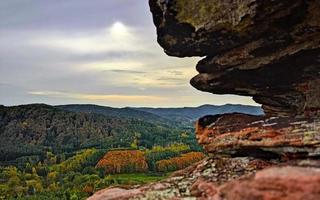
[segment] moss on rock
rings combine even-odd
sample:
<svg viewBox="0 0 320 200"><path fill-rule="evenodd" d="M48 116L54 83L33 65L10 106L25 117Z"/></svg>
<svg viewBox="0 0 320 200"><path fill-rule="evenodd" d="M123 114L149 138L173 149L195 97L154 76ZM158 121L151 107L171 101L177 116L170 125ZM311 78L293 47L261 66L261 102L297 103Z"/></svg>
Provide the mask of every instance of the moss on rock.
<svg viewBox="0 0 320 200"><path fill-rule="evenodd" d="M228 1L218 0L201 0L193 1L177 0L176 3L175 10L177 13L176 17L179 22L183 23L187 23L191 25L197 29L205 27L207 28L222 29L230 30L240 32L244 30L250 26L251 22L250 14L254 13L255 7L249 5L255 1L249 0L240 0L240 3L236 4Z"/></svg>

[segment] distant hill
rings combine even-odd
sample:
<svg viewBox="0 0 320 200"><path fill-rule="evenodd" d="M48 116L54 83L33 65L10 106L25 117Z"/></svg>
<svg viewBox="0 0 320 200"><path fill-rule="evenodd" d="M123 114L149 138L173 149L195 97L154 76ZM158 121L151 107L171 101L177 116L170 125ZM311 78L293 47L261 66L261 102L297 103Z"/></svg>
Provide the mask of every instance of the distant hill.
<svg viewBox="0 0 320 200"><path fill-rule="evenodd" d="M264 113L260 107L254 106L241 105L233 104L228 104L219 106L213 105L204 105L197 107L166 108L135 107L115 108L103 106L94 105L86 104L73 104L71 105L67 105L55 106L58 108L70 111L77 112L92 113L101 114L108 117L117 117L142 120L148 122L159 124L165 124L179 126L193 126L194 121L201 117L206 115L210 115L236 112L257 115L261 115Z"/></svg>
<svg viewBox="0 0 320 200"><path fill-rule="evenodd" d="M147 108L149 107L132 108L138 111L142 111L151 113L159 116L163 118L184 123L192 123L202 116L229 113L234 113L234 112L250 114L255 115L264 115L263 111L260 107L254 106L243 105L235 104L228 104L219 106L215 105L204 105L197 107L193 107L171 108Z"/></svg>
<svg viewBox="0 0 320 200"><path fill-rule="evenodd" d="M161 145L165 145L171 142L180 141L181 130L175 127L147 122L139 119L131 119L113 116L106 116L101 114L72 112L51 106L42 104L32 104L28 105L14 106L10 107L0 106L0 161L14 159L22 156L39 155L49 150L56 152L70 152L85 148L94 147L99 148L130 147L130 145L135 139L139 139L139 146L149 148L156 144Z"/></svg>
<svg viewBox="0 0 320 200"><path fill-rule="evenodd" d="M106 106L102 106L90 104L70 104L68 105L64 105L54 106L57 108L68 111L83 113L89 113L100 114L109 117L114 117L119 118L130 119L141 120L147 122L159 124L171 124L172 126L172 122L168 119L152 113L143 111L128 107L122 108L115 108Z"/></svg>

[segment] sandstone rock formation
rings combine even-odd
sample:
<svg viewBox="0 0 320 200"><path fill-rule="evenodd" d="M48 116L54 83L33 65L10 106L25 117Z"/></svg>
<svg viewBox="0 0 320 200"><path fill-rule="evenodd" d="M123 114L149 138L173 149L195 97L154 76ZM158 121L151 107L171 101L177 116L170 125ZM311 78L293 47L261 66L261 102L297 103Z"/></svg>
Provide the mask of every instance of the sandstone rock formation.
<svg viewBox="0 0 320 200"><path fill-rule="evenodd" d="M314 115L319 112L320 103L319 80L320 12L320 2L316 0L281 0L274 1L242 0L238 1L232 0L199 0L195 1L175 0L155 0L149 2L157 30L159 44L164 48L167 54L180 57L187 56L207 56L196 65L199 74L191 80L191 84L197 89L218 94L236 94L250 96L257 102L262 104L266 114L278 116Z"/></svg>
<svg viewBox="0 0 320 200"><path fill-rule="evenodd" d="M199 142L209 154L209 158L185 170L176 173L170 178L161 182L129 190L117 196L118 199L182 199L186 198L197 199L232 200L261 199L265 200L286 199L320 199L320 64L320 0L168 0L149 0L151 10L158 37L158 42L168 55L180 57L191 56L206 56L195 66L199 73L191 81L191 85L200 90L217 94L233 94L251 96L256 102L261 104L266 116L254 116L236 113L201 117L196 124L196 136ZM98 199L96 195L91 199Z"/></svg>
<svg viewBox="0 0 320 200"><path fill-rule="evenodd" d="M311 158L320 156L320 119L312 118L303 118L271 117L255 116L235 113L233 114L229 114L210 116L205 116L198 120L196 128L196 136L200 144L203 145L206 151L212 153L221 153L240 156L249 156L269 158L292 157L307 157Z"/></svg>
<svg viewBox="0 0 320 200"><path fill-rule="evenodd" d="M274 199L289 200L299 200L303 199L314 200L319 199L320 187L319 189L320 179L320 169L315 168L311 168L307 169L299 167L276 167L274 168L267 169L258 172L253 176L230 182L218 188L216 188L215 193L212 197L212 199L228 199L232 200L253 199L266 199L270 200Z"/></svg>

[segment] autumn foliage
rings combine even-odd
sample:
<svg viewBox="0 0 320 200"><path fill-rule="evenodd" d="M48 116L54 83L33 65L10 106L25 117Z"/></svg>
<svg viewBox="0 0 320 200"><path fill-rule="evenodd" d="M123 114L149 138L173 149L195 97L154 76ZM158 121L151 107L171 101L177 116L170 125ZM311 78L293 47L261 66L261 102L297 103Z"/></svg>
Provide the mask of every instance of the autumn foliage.
<svg viewBox="0 0 320 200"><path fill-rule="evenodd" d="M114 174L115 173L120 173L141 172L145 172L148 170L148 166L145 157L144 152L143 152L139 150L118 150L116 151L111 151L107 152L103 158L97 163L96 168L104 168L106 173Z"/></svg>
<svg viewBox="0 0 320 200"><path fill-rule="evenodd" d="M146 159L150 171L157 171L156 166L156 162L162 160L168 159L174 157L176 157L182 154L190 151L190 147L188 145L179 143L174 143L176 144L171 144L167 146L164 147L156 145L152 149L148 150L146 150L145 157L146 155Z"/></svg>
<svg viewBox="0 0 320 200"><path fill-rule="evenodd" d="M177 157L174 157L169 159L161 160L157 162L156 163L157 171L162 172L172 171L182 169L189 166L190 165L203 159L205 156L203 153L199 152L188 152L190 153L183 154Z"/></svg>

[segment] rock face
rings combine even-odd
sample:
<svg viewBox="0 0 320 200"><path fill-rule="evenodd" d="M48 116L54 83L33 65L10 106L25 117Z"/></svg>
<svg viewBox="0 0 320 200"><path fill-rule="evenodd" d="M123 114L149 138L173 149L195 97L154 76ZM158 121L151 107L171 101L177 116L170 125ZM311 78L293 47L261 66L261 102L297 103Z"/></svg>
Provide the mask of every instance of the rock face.
<svg viewBox="0 0 320 200"><path fill-rule="evenodd" d="M140 189L134 189L128 190L120 188L107 188L107 189L99 191L98 192L94 194L94 196L88 198L88 200L93 200L97 199L110 200L124 199L128 199L131 197L136 196L142 193L142 190Z"/></svg>
<svg viewBox="0 0 320 200"><path fill-rule="evenodd" d="M216 192L212 198L213 199L242 200L245 199L257 199L272 200L276 199L287 200L299 200L304 199L311 200L315 200L320 198L320 169L315 168L287 167L279 167L277 168L272 168L257 172L254 176L240 180L232 181L219 188L216 189Z"/></svg>
<svg viewBox="0 0 320 200"><path fill-rule="evenodd" d="M275 1L243 0L199 0L195 1L173 0L150 0L150 5L158 35L158 41L167 54L180 57L189 56L207 56L197 64L196 69L200 73L191 80L191 85L200 90L218 94L236 94L250 96L257 102L263 105L263 109L267 115L278 116L307 116L319 114L320 100L319 76L320 66L319 56L320 48L320 2L316 0L279 0Z"/></svg>
<svg viewBox="0 0 320 200"><path fill-rule="evenodd" d="M217 94L233 94L251 96L258 103L262 104L266 116L256 116L237 113L205 116L199 119L196 124L196 137L205 150L209 154L208 158L184 170L175 173L169 178L161 182L120 192L116 199L194 199L237 200L260 199L258 200L299 199L315 200L320 199L320 70L320 0L175 0L148 0L158 35L158 42L168 55L180 57L193 56L206 56L195 66L199 73L190 82L196 89ZM106 199L115 194L114 190L104 192L104 198L94 195L91 199Z"/></svg>
<svg viewBox="0 0 320 200"><path fill-rule="evenodd" d="M226 115L205 116L198 120L196 128L196 136L199 143L203 145L206 151L212 153L221 153L240 156L249 156L269 158L282 157L320 157L320 119L308 118L281 118L275 117L271 118L242 114L224 114Z"/></svg>

